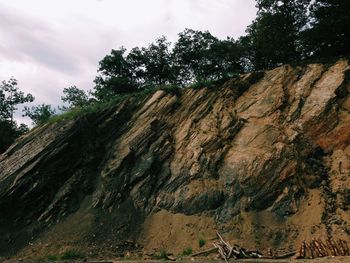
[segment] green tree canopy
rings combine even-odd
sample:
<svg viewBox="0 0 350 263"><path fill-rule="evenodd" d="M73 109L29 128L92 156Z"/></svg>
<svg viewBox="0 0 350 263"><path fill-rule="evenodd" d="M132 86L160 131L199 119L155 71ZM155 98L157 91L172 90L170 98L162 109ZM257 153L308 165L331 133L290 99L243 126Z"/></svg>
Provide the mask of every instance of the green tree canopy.
<svg viewBox="0 0 350 263"><path fill-rule="evenodd" d="M53 109L51 105L43 104L40 105L31 107L32 108L25 106L24 108L24 112L23 116L27 116L32 119L34 125L40 125L46 122L56 113L54 109Z"/></svg>
<svg viewBox="0 0 350 263"><path fill-rule="evenodd" d="M96 85L95 86L93 94L98 100L108 100L118 94L136 91L137 87L137 83L134 82L133 75L131 68L124 55L127 50L122 47L117 50L112 50L110 55L105 56L99 63L98 74L94 81Z"/></svg>
<svg viewBox="0 0 350 263"><path fill-rule="evenodd" d="M16 122L11 123L10 121L6 120L0 120L0 154L6 151L7 148L13 143L15 139L19 137L25 133L29 131L29 130L28 126L24 124L19 124L21 125L17 126Z"/></svg>
<svg viewBox="0 0 350 263"><path fill-rule="evenodd" d="M174 47L174 57L181 83L188 83L201 80L210 79L212 76L214 66L211 59L212 57L210 53L212 45L218 42L218 39L212 35L211 35L209 31L197 31L190 29L186 29L179 34L179 38Z"/></svg>
<svg viewBox="0 0 350 263"><path fill-rule="evenodd" d="M1 85L0 86L0 119L5 120L11 119L10 120L10 122L13 123L14 112L17 110L17 105L25 103L34 101L34 97L30 94L25 94L24 92L20 91L18 87L17 88L18 83L16 79L12 77L7 81L2 81Z"/></svg>
<svg viewBox="0 0 350 263"><path fill-rule="evenodd" d="M28 131L28 127L22 123L19 127L14 120L14 114L17 109L16 105L22 104L26 102L32 102L35 98L30 94L26 94L18 89L18 81L13 77L6 81L2 81L0 85L0 153L4 152L13 142L16 138L20 136L24 133Z"/></svg>
<svg viewBox="0 0 350 263"><path fill-rule="evenodd" d="M311 20L310 27L304 31L303 42L306 48L307 54L308 55L319 57L345 55L350 55L350 1L346 0L315 0L311 6Z"/></svg>
<svg viewBox="0 0 350 263"><path fill-rule="evenodd" d="M300 34L307 21L307 10L310 0L257 0L257 4L258 10L257 17L247 29L247 36L241 39L241 45L245 44L245 57L249 59L255 70L270 68L282 64L298 60L302 58L302 46L300 46Z"/></svg>
<svg viewBox="0 0 350 263"><path fill-rule="evenodd" d="M64 96L61 97L61 100L69 104L69 108L82 107L88 105L89 101L89 95L84 90L80 89L75 86L71 86L67 88L64 88L63 92Z"/></svg>
<svg viewBox="0 0 350 263"><path fill-rule="evenodd" d="M151 43L148 47L143 49L144 63L145 72L144 75L145 81L147 85L159 85L173 83L175 80L175 73L173 70L172 52L170 48L171 43L167 41L166 37L162 36L155 41L155 43Z"/></svg>

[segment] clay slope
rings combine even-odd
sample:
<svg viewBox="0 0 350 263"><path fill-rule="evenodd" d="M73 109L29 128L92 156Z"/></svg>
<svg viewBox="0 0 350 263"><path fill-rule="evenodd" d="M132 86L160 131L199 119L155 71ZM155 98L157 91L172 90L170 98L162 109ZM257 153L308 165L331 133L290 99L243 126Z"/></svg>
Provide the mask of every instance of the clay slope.
<svg viewBox="0 0 350 263"><path fill-rule="evenodd" d="M198 250L198 239L205 239L209 247L217 229L227 238L247 247L264 251L270 247L281 250L292 250L303 240L330 235L350 240L350 102L349 61L341 60L332 65L283 66L263 73L251 73L229 81L217 89L185 89L175 93L159 91L144 99L133 96L110 109L88 114L75 120L67 120L37 128L14 144L0 159L0 255L17 255L27 257L42 257L49 254L60 253L69 248L81 250L90 257L113 257L134 249L144 253L166 250L177 254L187 247ZM138 248L121 246L124 240L134 240L139 244Z"/></svg>

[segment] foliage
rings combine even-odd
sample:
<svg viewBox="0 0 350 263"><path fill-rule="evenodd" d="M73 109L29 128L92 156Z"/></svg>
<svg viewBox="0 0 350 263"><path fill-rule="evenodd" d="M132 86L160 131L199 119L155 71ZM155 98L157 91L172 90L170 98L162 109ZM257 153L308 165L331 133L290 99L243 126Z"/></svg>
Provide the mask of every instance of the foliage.
<svg viewBox="0 0 350 263"><path fill-rule="evenodd" d="M291 1L283 0L257 0L258 13L256 18L251 25L249 25L246 31L247 35L240 38L239 42L243 50L242 52L246 60L250 61L251 68L255 70L265 69L269 68L301 59L302 49L300 45L300 32L305 25L307 20L306 11L310 0L295 0Z"/></svg>
<svg viewBox="0 0 350 263"><path fill-rule="evenodd" d="M217 88L226 82L229 78L221 78L223 79L213 80L203 80L195 82L188 87L194 89L207 88L212 89ZM234 77L238 77L236 76L231 76Z"/></svg>
<svg viewBox="0 0 350 263"><path fill-rule="evenodd" d="M40 104L42 105L34 106L30 108L26 106L24 108L24 115L22 116L27 116L32 119L33 123L33 124L38 125L45 123L56 113L54 109L52 109L51 105L44 104Z"/></svg>
<svg viewBox="0 0 350 263"><path fill-rule="evenodd" d="M48 255L47 258L47 260L52 261L58 261L59 260L59 256L55 255Z"/></svg>
<svg viewBox="0 0 350 263"><path fill-rule="evenodd" d="M158 253L160 254L155 255L155 259L160 260L168 260L168 254L166 250L162 250Z"/></svg>
<svg viewBox="0 0 350 263"><path fill-rule="evenodd" d="M20 91L18 87L17 88L18 83L16 79L12 77L10 80L6 81L2 81L1 85L0 86L0 118L1 120L5 120L10 119L12 124L13 122L13 118L15 110L17 110L16 105L34 101L34 97L30 94L25 94L24 92Z"/></svg>
<svg viewBox="0 0 350 263"><path fill-rule="evenodd" d="M228 78L242 71L243 67L240 55L240 45L230 37L225 40L220 40L213 36L207 31L204 32L187 29L181 33L180 32L178 41L174 44L174 48L171 50L171 43L163 36L157 39L147 47L134 47L126 56L126 49L112 50L111 54L106 56L100 61L98 70L99 74L95 79L95 85L93 93L97 100L106 101L121 93L129 93L156 86L167 85L186 85L195 81L217 80L223 78Z"/></svg>
<svg viewBox="0 0 350 263"><path fill-rule="evenodd" d="M179 38L174 47L174 58L176 62L179 76L182 83L188 83L197 80L206 79L213 66L209 61L211 46L219 40L216 37L212 36L209 31L201 32L203 31L197 31L190 29L185 29L184 32L179 33Z"/></svg>
<svg viewBox="0 0 350 263"><path fill-rule="evenodd" d="M206 244L206 240L202 238L201 237L198 241L198 244L200 248L204 246Z"/></svg>
<svg viewBox="0 0 350 263"><path fill-rule="evenodd" d="M146 85L159 85L173 83L175 78L173 70L173 66L172 55L170 49L171 43L167 41L166 37L162 36L162 37L158 38L155 43L150 44L147 49L143 48L144 56L144 62L145 74L144 72L145 80Z"/></svg>
<svg viewBox="0 0 350 263"><path fill-rule="evenodd" d="M105 56L99 63L98 74L94 81L96 85L95 86L93 94L98 100L104 101L108 101L109 99L117 94L123 93L127 93L136 91L137 87L135 82L133 78L133 73L129 64L125 57L126 49L122 47L117 50L112 50L110 55Z"/></svg>
<svg viewBox="0 0 350 263"><path fill-rule="evenodd" d="M55 121L67 118L73 118L77 116L102 109L107 106L125 99L125 93L133 94L137 92L141 96L157 89L161 89L179 95L181 91L180 87L188 86L192 88L216 88L230 78L235 77L242 72L271 68L283 64L305 59L344 55L350 55L350 1L338 0L256 0L256 6L258 10L256 19L246 28L246 35L236 40L229 37L223 40L214 36L208 31L186 29L178 34L178 39L174 44L170 43L164 35L160 37L145 47L134 47L129 52L123 47L114 49L99 62L98 73L94 81L95 85L92 92L86 92L74 86L63 89L62 101L70 106L62 109L71 110L59 116L55 116L49 121ZM16 78L12 78L7 81L3 81L0 85L0 134L3 138L0 142L0 150L4 150L5 145L9 145L18 135L26 131L26 127L17 126L13 119L17 105L33 101L34 97L19 90ZM29 116L35 124L40 124L46 121L56 113L49 105L43 104L36 107L25 107L25 116ZM235 87L239 90L244 90L251 83L241 83L235 82Z"/></svg>
<svg viewBox="0 0 350 263"><path fill-rule="evenodd" d="M303 41L306 51L306 55L317 57L321 57L345 55L350 55L350 1L344 0L315 0L311 6L310 11L310 25L303 33Z"/></svg>
<svg viewBox="0 0 350 263"><path fill-rule="evenodd" d="M156 89L167 91L165 92L173 94L177 95L180 95L181 93L181 87L179 85L175 84L169 84L165 85L161 85Z"/></svg>
<svg viewBox="0 0 350 263"><path fill-rule="evenodd" d="M188 256L192 255L193 251L192 248L188 248L190 247L186 248L185 248L182 253L183 256Z"/></svg>
<svg viewBox="0 0 350 263"><path fill-rule="evenodd" d="M69 109L69 110L58 115L54 115L53 117L48 120L48 123L54 123L66 120L70 120L73 119L90 114L97 113L104 110L114 106L119 103L129 98L134 98L137 100L142 100L147 96L155 91L155 89L144 89L144 90L129 94L118 94L112 97L108 100L98 101L94 103L91 103L84 107L78 107Z"/></svg>
<svg viewBox="0 0 350 263"><path fill-rule="evenodd" d="M29 130L27 126L23 124L19 125L13 120L14 116L14 113L17 109L17 104L22 104L26 102L32 102L35 98L30 94L24 94L17 86L18 84L16 79L12 77L7 81L2 81L0 85L0 153L4 152L14 141L17 138Z"/></svg>
<svg viewBox="0 0 350 263"><path fill-rule="evenodd" d="M28 132L29 128L24 124L19 125L21 126L17 126L16 122L12 122L8 120L1 120L0 118L0 153L2 153L13 143L15 139L19 137L25 133Z"/></svg>
<svg viewBox="0 0 350 263"><path fill-rule="evenodd" d="M178 72L178 78L180 83L190 83L194 81L215 80L229 76L235 73L240 72L242 68L240 58L238 45L232 38L228 38L225 40L220 40L212 35L209 31L197 31L190 29L186 29L185 31L179 34L179 38L174 47L174 54L175 66Z"/></svg>
<svg viewBox="0 0 350 263"><path fill-rule="evenodd" d="M89 97L87 93L83 90L79 89L75 86L71 86L67 88L64 88L63 92L64 96L61 97L62 101L67 103L69 104L69 108L79 107L83 107L89 104Z"/></svg>

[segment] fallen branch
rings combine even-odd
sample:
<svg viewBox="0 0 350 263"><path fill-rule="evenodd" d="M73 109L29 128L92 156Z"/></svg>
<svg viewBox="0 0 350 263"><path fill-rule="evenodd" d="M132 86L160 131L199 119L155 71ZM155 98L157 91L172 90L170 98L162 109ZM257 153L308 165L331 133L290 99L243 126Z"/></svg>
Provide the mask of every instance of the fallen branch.
<svg viewBox="0 0 350 263"><path fill-rule="evenodd" d="M223 259L227 262L230 258L237 259L262 258L262 256L259 252L251 251L245 249L237 245L232 246L229 242L225 241L221 235L217 232L217 235L219 239L219 241L213 243L214 247Z"/></svg>

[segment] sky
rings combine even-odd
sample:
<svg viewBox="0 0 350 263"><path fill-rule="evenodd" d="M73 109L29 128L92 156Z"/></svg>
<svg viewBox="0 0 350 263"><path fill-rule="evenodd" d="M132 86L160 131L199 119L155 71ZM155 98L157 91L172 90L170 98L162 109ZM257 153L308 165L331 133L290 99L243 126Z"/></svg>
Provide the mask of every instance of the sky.
<svg viewBox="0 0 350 263"><path fill-rule="evenodd" d="M13 76L18 80L18 86L23 92L34 94L35 102L31 105L36 105L44 103L57 106L62 104L61 99L63 89L73 85L85 90L93 89L93 81L97 73L98 62L113 49L123 46L129 50L136 46L146 46L152 42L158 37L164 35L172 42L176 42L177 34L187 28L198 30L208 30L215 36L221 38L228 36L236 38L244 34L246 26L250 24L256 15L255 0L249 0L78 0L0 0L0 81L7 80ZM19 110L16 115L16 121L30 124L30 120L22 117Z"/></svg>

